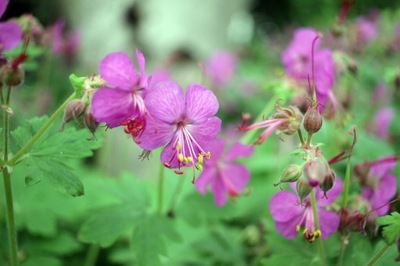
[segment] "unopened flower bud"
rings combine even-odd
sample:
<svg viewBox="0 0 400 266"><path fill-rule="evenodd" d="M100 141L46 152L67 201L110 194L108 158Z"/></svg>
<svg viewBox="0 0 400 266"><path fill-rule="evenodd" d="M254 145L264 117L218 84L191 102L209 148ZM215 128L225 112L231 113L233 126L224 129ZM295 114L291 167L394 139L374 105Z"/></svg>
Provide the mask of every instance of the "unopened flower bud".
<svg viewBox="0 0 400 266"><path fill-rule="evenodd" d="M310 186L314 187L319 185L323 183L327 174L329 170L329 167L324 157L320 156L317 158L309 161L304 164L303 169L303 173L305 177L306 177L308 181Z"/></svg>
<svg viewBox="0 0 400 266"><path fill-rule="evenodd" d="M319 106L315 105L310 108L309 108L304 117L304 121L303 125L305 130L310 134L313 134L319 131L322 126L322 117L318 109L318 107Z"/></svg>
<svg viewBox="0 0 400 266"><path fill-rule="evenodd" d="M15 87L20 85L23 84L24 80L25 74L24 70L19 66L15 68L14 68L10 66L6 66L3 78L4 84L8 85L9 86Z"/></svg>
<svg viewBox="0 0 400 266"><path fill-rule="evenodd" d="M313 188L309 185L309 183L306 179L300 178L297 181L296 186L296 190L298 195L300 199L300 202L302 202L304 198L308 196L311 192Z"/></svg>
<svg viewBox="0 0 400 266"><path fill-rule="evenodd" d="M73 119L77 118L82 115L85 110L86 105L85 104L81 99L75 99L70 102L69 102L64 111L64 116L63 121L66 123L72 120Z"/></svg>
<svg viewBox="0 0 400 266"><path fill-rule="evenodd" d="M325 177L324 180L319 186L322 191L324 191L324 196L326 196L326 192L330 190L333 186L335 181L335 174L333 170L331 169L329 169L328 172Z"/></svg>
<svg viewBox="0 0 400 266"><path fill-rule="evenodd" d="M281 183L292 182L296 182L302 174L302 172L301 167L295 164L291 164L285 168L281 175L279 183L273 185L277 186Z"/></svg>
<svg viewBox="0 0 400 266"><path fill-rule="evenodd" d="M89 107L88 107L85 113L85 118L84 120L85 126L93 135L97 129L99 125L99 124L94 117Z"/></svg>

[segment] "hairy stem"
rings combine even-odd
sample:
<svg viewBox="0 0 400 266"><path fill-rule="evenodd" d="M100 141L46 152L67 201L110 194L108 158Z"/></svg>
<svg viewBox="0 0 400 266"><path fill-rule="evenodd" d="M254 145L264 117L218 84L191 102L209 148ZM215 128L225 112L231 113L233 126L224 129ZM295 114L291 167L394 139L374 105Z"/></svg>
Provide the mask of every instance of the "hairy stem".
<svg viewBox="0 0 400 266"><path fill-rule="evenodd" d="M382 256L387 250L389 247L389 246L386 242L385 245L373 256L367 264L367 266L371 266L375 264Z"/></svg>
<svg viewBox="0 0 400 266"><path fill-rule="evenodd" d="M56 119L64 110L68 103L75 98L75 93L73 93L73 94L69 96L65 102L54 112L48 120L25 145L18 151L12 159L8 161L8 165L12 166L16 164L20 158L24 156L30 149L32 146L40 137L52 124Z"/></svg>
<svg viewBox="0 0 400 266"><path fill-rule="evenodd" d="M347 161L346 171L345 175L344 186L343 193L342 208L346 208L347 206L349 193L350 185L350 173L351 169L350 164L350 160L351 156L350 155Z"/></svg>
<svg viewBox="0 0 400 266"><path fill-rule="evenodd" d="M6 207L7 219L7 226L9 247L10 257L10 264L13 266L18 265L18 256L17 235L16 231L15 222L13 200L11 178L8 166L4 166L2 170L3 176L4 187ZM9 122L10 110L9 103L11 92L11 87L9 87L7 93L6 101L4 102L2 107L3 111L3 149L4 156L3 158L4 162L8 160L9 146Z"/></svg>
<svg viewBox="0 0 400 266"><path fill-rule="evenodd" d="M320 227L318 218L317 207L315 191L314 188L311 193L311 205L313 213L314 223L315 229L316 231L320 231ZM318 237L317 242L318 240L318 246L319 254L321 262L321 265L325 266L326 264L327 266L326 259L323 243L321 237Z"/></svg>
<svg viewBox="0 0 400 266"><path fill-rule="evenodd" d="M346 245L347 247L348 239L349 235L342 234L341 237L341 244L340 253L337 265L340 266L344 265L343 264L344 257L345 253Z"/></svg>
<svg viewBox="0 0 400 266"><path fill-rule="evenodd" d="M88 249L84 264L84 266L95 266L97 261L98 255L100 251L100 246L97 244L94 244L90 245L89 249Z"/></svg>
<svg viewBox="0 0 400 266"><path fill-rule="evenodd" d="M304 139L302 133L300 129L297 130L298 136L302 146L304 147L305 143L304 144Z"/></svg>

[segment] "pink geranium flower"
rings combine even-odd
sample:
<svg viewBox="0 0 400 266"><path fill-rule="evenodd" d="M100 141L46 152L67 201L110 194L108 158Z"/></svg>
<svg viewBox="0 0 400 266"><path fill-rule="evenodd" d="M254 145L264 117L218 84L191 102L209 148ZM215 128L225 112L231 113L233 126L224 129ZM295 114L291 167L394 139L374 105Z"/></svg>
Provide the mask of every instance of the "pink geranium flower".
<svg viewBox="0 0 400 266"><path fill-rule="evenodd" d="M112 53L106 56L100 63L100 73L103 79L107 82L109 86L98 88L95 93L92 100L92 108L93 114L97 122L102 123L106 123L108 127L113 128L125 124L129 121L137 119L144 122L142 118L146 113L146 109L144 101L144 97L150 81L150 77L146 76L145 69L145 59L142 53L136 49L136 57L140 71L140 74L137 73L131 60L125 53L121 52Z"/></svg>
<svg viewBox="0 0 400 266"><path fill-rule="evenodd" d="M52 29L51 36L52 34L52 49L54 54L66 56L66 59L71 59L69 58L75 56L79 47L80 40L78 32L74 31L69 33L68 35L64 37L64 32L65 22L61 20L60 20L55 23L55 24Z"/></svg>
<svg viewBox="0 0 400 266"><path fill-rule="evenodd" d="M335 82L335 70L332 52L328 48L320 49L319 47L320 43L320 39L315 40L314 53L314 62L312 62L312 46L313 42L318 35L318 34L314 29L308 28L301 28L295 31L292 41L282 54L281 58L286 71L289 76L297 80L302 82L308 87L308 80L312 81L312 77L314 77L314 81L316 88L317 100L322 106L326 105L331 90ZM314 64L314 76L312 72L312 64Z"/></svg>
<svg viewBox="0 0 400 266"><path fill-rule="evenodd" d="M270 205L270 211L275 222L278 232L288 239L293 239L303 225L305 228L303 233L307 240L311 242L321 235L324 240L337 231L339 225L340 219L339 215L332 211L327 210L326 207L334 202L342 191L342 182L338 177L332 189L327 192L325 198L324 193L320 188L314 188L316 193L318 219L320 226L320 232L316 230L314 220L311 204L310 196L307 196L300 204L298 195L292 192L286 191L280 191L271 198Z"/></svg>
<svg viewBox="0 0 400 266"><path fill-rule="evenodd" d="M194 168L200 168L204 159L210 157L210 153L208 150L210 143L215 140L221 126L221 120L215 116L219 106L218 100L212 91L201 85L193 84L189 85L185 94L178 84L172 81L166 81L155 84L154 88L147 93L146 98L146 106L149 113L146 127L140 138L139 146L146 150L151 150L166 145L161 154L161 160L166 167L179 169L186 166L191 166Z"/></svg>
<svg viewBox="0 0 400 266"><path fill-rule="evenodd" d="M387 139L389 135L388 132L390 123L394 117L395 113L392 107L384 107L379 110L375 116L374 121L374 122L376 126L376 133L379 137L383 139Z"/></svg>
<svg viewBox="0 0 400 266"><path fill-rule="evenodd" d="M7 22L1 22L0 25L0 53L5 50L11 49L15 47L21 42L23 34L22 30L18 24L18 23L11 21ZM7 0L0 0L0 17L3 15L7 7L9 1Z"/></svg>
<svg viewBox="0 0 400 266"><path fill-rule="evenodd" d="M254 150L254 146L245 145L240 143L236 143L231 146L229 150L224 153L224 148L227 142L223 140L216 140L212 145L210 151L212 155L211 159L205 162L203 170L196 181L196 188L200 193L205 194L209 184L217 206L223 206L227 200L227 196L233 197L239 195L245 187L249 180L250 176L249 170L244 166L234 162L237 158L250 156Z"/></svg>
<svg viewBox="0 0 400 266"><path fill-rule="evenodd" d="M210 77L212 84L215 88L220 88L224 86L233 76L235 72L236 68L237 60L236 56L228 52L224 51L219 51L212 55L205 64L205 70L208 77Z"/></svg>
<svg viewBox="0 0 400 266"><path fill-rule="evenodd" d="M395 195L397 185L396 176L390 173L391 170L395 168L397 161L397 157L393 155L378 159L378 160L363 163L355 166L355 171L356 175L359 179L362 186L362 196L371 203L371 208L375 210L376 214L380 216L386 214L389 208L387 204Z"/></svg>

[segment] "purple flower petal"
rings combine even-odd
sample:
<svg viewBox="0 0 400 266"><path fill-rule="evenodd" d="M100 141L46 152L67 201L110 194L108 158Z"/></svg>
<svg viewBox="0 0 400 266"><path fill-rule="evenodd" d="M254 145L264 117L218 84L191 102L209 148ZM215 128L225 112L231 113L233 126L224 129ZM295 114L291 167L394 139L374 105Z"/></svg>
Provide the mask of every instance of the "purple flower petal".
<svg viewBox="0 0 400 266"><path fill-rule="evenodd" d="M0 16L1 18L4 13L6 9L9 2L8 0L0 0Z"/></svg>
<svg viewBox="0 0 400 266"><path fill-rule="evenodd" d="M379 216L386 214L389 206L383 208L382 206L388 203L396 193L397 182L395 176L391 174L386 174L380 181L379 187L375 189L364 188L362 192L362 196L371 202L371 206Z"/></svg>
<svg viewBox="0 0 400 266"><path fill-rule="evenodd" d="M220 170L220 174L224 176L222 178L225 185L225 186L230 194L235 195L241 193L242 191L246 186L250 178L250 173L248 169L242 165L230 163L226 165Z"/></svg>
<svg viewBox="0 0 400 266"><path fill-rule="evenodd" d="M375 178L380 179L385 176L388 172L395 168L397 161L397 160L395 157L391 156L387 156L376 161L376 163L372 165L369 172L370 176L374 177Z"/></svg>
<svg viewBox="0 0 400 266"><path fill-rule="evenodd" d="M219 106L218 100L212 91L203 86L195 84L192 84L188 86L186 94L186 117L196 123L202 123L210 117L215 115L218 110Z"/></svg>
<svg viewBox="0 0 400 266"><path fill-rule="evenodd" d="M214 167L217 162L223 154L225 145L226 145L226 141L222 139L216 139L210 143L209 148L209 150L211 154L211 158L207 160L204 161L204 165L208 167Z"/></svg>
<svg viewBox="0 0 400 266"><path fill-rule="evenodd" d="M0 40L1 50L6 50L14 48L21 42L23 34L22 30L18 24L18 23L11 21L9 22L0 23Z"/></svg>
<svg viewBox="0 0 400 266"><path fill-rule="evenodd" d="M281 234L285 237L290 239L294 239L298 233L296 229L297 229L297 225L299 225L300 224L301 216L294 216L293 218L287 221L283 222L276 222L276 227L279 233Z"/></svg>
<svg viewBox="0 0 400 266"><path fill-rule="evenodd" d="M285 222L289 221L293 219L297 216L299 216L305 211L299 204L299 200L297 196L293 193L286 191L280 191L271 198L270 203L270 211L273 218L276 222Z"/></svg>
<svg viewBox="0 0 400 266"><path fill-rule="evenodd" d="M126 91L122 90L112 89L113 88L102 87L97 90L93 96L91 105L93 114L97 122L102 123L106 123L108 127L112 128L121 125L121 123L130 119L134 114L134 108L132 102L132 97L130 93Z"/></svg>
<svg viewBox="0 0 400 266"><path fill-rule="evenodd" d="M253 154L254 150L254 146L252 145L246 145L239 143L234 143L231 147L227 153L225 160L229 162L230 161L232 161L240 157L247 157Z"/></svg>
<svg viewBox="0 0 400 266"><path fill-rule="evenodd" d="M214 199L217 206L222 206L226 203L227 199L227 193L225 185L222 179L220 178L214 178L212 183L211 184L211 190L214 196Z"/></svg>
<svg viewBox="0 0 400 266"><path fill-rule="evenodd" d="M388 138L388 132L390 123L394 117L395 113L393 109L389 107L385 107L385 108L380 109L376 115L374 120L376 125L377 125L377 135L381 138L385 139Z"/></svg>
<svg viewBox="0 0 400 266"><path fill-rule="evenodd" d="M134 86L138 84L139 78L137 74L134 66L129 56L122 52L116 52L108 55L100 62L100 74L109 85L128 91L132 91Z"/></svg>
<svg viewBox="0 0 400 266"><path fill-rule="evenodd" d="M193 136L200 145L205 149L209 150L212 145L212 142L216 137L220 130L222 121L217 117L212 117L205 121L201 124L189 125L187 127L192 134Z"/></svg>
<svg viewBox="0 0 400 266"><path fill-rule="evenodd" d="M339 217L336 213L331 211L327 211L319 207L318 212L318 216L322 235L322 239L326 239L332 234L337 231L339 225L340 219Z"/></svg>
<svg viewBox="0 0 400 266"><path fill-rule="evenodd" d="M163 81L165 82L160 82L155 85L154 88L147 93L145 98L146 106L151 116L160 121L164 123L168 123L172 124L182 117L184 110L184 95L182 90L176 82L170 81Z"/></svg>
<svg viewBox="0 0 400 266"><path fill-rule="evenodd" d="M146 117L146 127L144 133L139 137L140 141L139 146L143 149L148 150L152 150L162 146L168 143L172 138L176 130L176 126L172 124L162 123L155 119L151 117Z"/></svg>
<svg viewBox="0 0 400 266"><path fill-rule="evenodd" d="M136 57L138 64L140 72L140 84L139 86L143 88L148 86L148 82L147 84L148 79L146 78L145 65L145 58L143 54L142 54L140 50L136 49Z"/></svg>
<svg viewBox="0 0 400 266"><path fill-rule="evenodd" d="M216 177L216 173L214 168L210 167L205 167L198 177L195 182L195 186L198 191L202 194L204 195L206 192L208 186Z"/></svg>

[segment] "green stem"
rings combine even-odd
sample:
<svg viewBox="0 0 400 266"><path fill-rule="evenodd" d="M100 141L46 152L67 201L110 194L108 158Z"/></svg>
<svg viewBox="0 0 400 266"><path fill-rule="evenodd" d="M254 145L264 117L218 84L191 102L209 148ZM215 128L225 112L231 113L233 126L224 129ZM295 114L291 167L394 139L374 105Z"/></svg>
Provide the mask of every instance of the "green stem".
<svg viewBox="0 0 400 266"><path fill-rule="evenodd" d="M305 146L305 147L309 148L307 147L310 147L312 135L314 135L312 133L308 133L307 140Z"/></svg>
<svg viewBox="0 0 400 266"><path fill-rule="evenodd" d="M367 266L371 266L373 265L379 260L389 247L389 246L386 242L385 245L374 255L375 256L371 258L367 265Z"/></svg>
<svg viewBox="0 0 400 266"><path fill-rule="evenodd" d="M346 245L348 244L346 244L348 240L348 235L346 235L342 234L341 237L341 244L340 253L337 266L342 266L343 264L344 257Z"/></svg>
<svg viewBox="0 0 400 266"><path fill-rule="evenodd" d="M18 255L17 236L15 224L14 211L13 200L11 179L9 170L7 166L4 166L2 170L4 186L6 207L7 219L7 226L9 247L10 257L10 262L12 266L18 266ZM4 136L3 140L4 142L3 146L4 158L3 156L4 161L8 161L9 145L9 114L10 116L9 108L9 104L11 92L11 87L8 87L6 102L3 102L3 130Z"/></svg>
<svg viewBox="0 0 400 266"><path fill-rule="evenodd" d="M303 148L305 144L304 142L304 139L302 133L303 132L299 129L297 130L298 136L302 145Z"/></svg>
<svg viewBox="0 0 400 266"><path fill-rule="evenodd" d="M158 203L157 207L158 213L162 214L163 203L163 199L164 181L164 168L165 168L163 164L160 164L159 174L158 179Z"/></svg>
<svg viewBox="0 0 400 266"><path fill-rule="evenodd" d="M278 96L276 95L273 97L272 97L268 103L260 113L254 121L255 123L258 122L262 121L264 117L266 114L270 114L274 108L278 99ZM241 139L241 143L248 144L250 144L252 139L255 134L257 130L252 130L248 131L243 135Z"/></svg>
<svg viewBox="0 0 400 266"><path fill-rule="evenodd" d="M315 230L320 232L320 228L317 211L317 207L315 191L314 188L311 193L311 205L313 214ZM318 237L317 242L318 240L318 247L321 263L321 265L327 265L326 260L326 258L323 243L321 237Z"/></svg>
<svg viewBox="0 0 400 266"><path fill-rule="evenodd" d="M8 165L15 165L19 159L25 155L30 149L31 147L40 137L51 125L55 120L64 110L68 103L75 98L75 93L73 93L73 94L69 96L65 102L56 110L48 120L28 142L27 144L20 149L12 159L8 161Z"/></svg>
<svg viewBox="0 0 400 266"><path fill-rule="evenodd" d="M18 266L18 255L17 240L17 236L15 224L14 212L13 199L12 191L10 174L8 171L7 167L4 167L2 171L3 174L6 203L7 220L8 240L9 238L10 266Z"/></svg>
<svg viewBox="0 0 400 266"><path fill-rule="evenodd" d="M349 193L350 185L350 173L351 169L350 162L351 155L350 155L347 161L346 171L345 176L344 186L343 193L342 208L346 208L347 206Z"/></svg>
<svg viewBox="0 0 400 266"><path fill-rule="evenodd" d="M98 255L100 251L100 246L97 244L92 244L89 248L85 259L84 266L95 266L97 261Z"/></svg>

